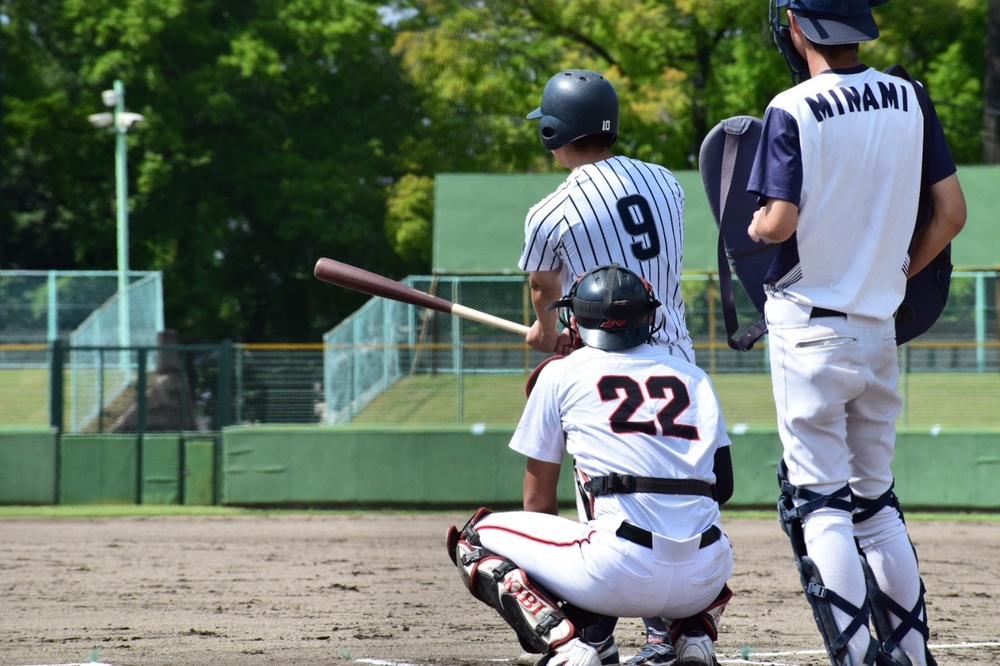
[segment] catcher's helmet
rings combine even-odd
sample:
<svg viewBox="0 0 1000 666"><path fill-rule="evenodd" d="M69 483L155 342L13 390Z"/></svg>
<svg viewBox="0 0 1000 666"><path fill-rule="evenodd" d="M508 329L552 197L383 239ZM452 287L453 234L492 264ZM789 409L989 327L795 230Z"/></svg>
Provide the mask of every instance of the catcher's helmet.
<svg viewBox="0 0 1000 666"><path fill-rule="evenodd" d="M619 129L619 108L618 97L614 87L605 77L593 71L573 69L561 72L552 77L545 86L540 107L527 115L528 120L540 119L538 130L542 145L549 150L554 150L582 137L598 134L610 134L616 141Z"/></svg>
<svg viewBox="0 0 1000 666"><path fill-rule="evenodd" d="M653 325L654 313L661 304L652 294L651 285L633 272L615 263L596 268L582 275L573 286L568 295L546 307L549 310L567 306L575 317L580 337L587 346L610 351L627 350L649 341L654 330Z"/></svg>
<svg viewBox="0 0 1000 666"><path fill-rule="evenodd" d="M808 66L803 56L798 53L791 40L790 26L784 23L785 9L789 9L795 14L806 37L814 43L832 44L856 43L877 38L880 33L871 15L871 8L886 3L890 0L769 0L769 24L772 36L779 51L784 57L791 73L794 85L809 78Z"/></svg>

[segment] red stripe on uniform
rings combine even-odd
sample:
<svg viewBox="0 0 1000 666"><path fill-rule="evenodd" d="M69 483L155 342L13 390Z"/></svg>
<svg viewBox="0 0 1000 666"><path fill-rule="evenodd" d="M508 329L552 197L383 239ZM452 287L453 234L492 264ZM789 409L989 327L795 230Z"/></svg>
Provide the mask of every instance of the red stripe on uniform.
<svg viewBox="0 0 1000 666"><path fill-rule="evenodd" d="M585 538L568 542L558 542L544 539L502 526L482 525L476 525L477 531L482 532L488 530L494 530L503 532L532 541L557 547L567 547L576 546L590 542L595 530L589 531Z"/></svg>

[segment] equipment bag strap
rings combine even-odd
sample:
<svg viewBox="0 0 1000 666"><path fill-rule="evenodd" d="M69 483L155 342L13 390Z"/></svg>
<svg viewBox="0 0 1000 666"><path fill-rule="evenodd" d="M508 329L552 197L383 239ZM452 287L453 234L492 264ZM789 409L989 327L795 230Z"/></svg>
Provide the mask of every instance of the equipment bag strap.
<svg viewBox="0 0 1000 666"><path fill-rule="evenodd" d="M706 481L694 479L673 479L650 477L641 477L612 473L606 476L594 477L588 480L584 485L585 490L594 496L612 494L649 493L704 496L715 499L714 487Z"/></svg>
<svg viewBox="0 0 1000 666"><path fill-rule="evenodd" d="M739 325L730 266L721 225L720 223L718 241L718 257L720 296L727 336L727 343L733 350L748 351L767 331L766 323L763 318L745 331L742 335L738 335ZM723 153L720 188L720 202L719 221L724 220L726 202L732 182L739 146L738 134L726 127L726 132Z"/></svg>

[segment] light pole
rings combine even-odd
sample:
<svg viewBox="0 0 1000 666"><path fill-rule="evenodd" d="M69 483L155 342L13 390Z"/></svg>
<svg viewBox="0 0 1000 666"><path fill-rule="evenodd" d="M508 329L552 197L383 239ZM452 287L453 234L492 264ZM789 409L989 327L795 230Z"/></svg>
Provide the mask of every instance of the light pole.
<svg viewBox="0 0 1000 666"><path fill-rule="evenodd" d="M130 346L130 331L128 285L129 259L127 173L127 148L126 135L131 126L144 120L142 115L125 111L125 98L123 82L115 80L112 90L106 90L101 93L102 102L113 111L88 116L88 120L97 128L112 130L116 134L115 161L117 235L117 254L119 326L119 347L126 348ZM128 372L128 351L123 348L123 370Z"/></svg>

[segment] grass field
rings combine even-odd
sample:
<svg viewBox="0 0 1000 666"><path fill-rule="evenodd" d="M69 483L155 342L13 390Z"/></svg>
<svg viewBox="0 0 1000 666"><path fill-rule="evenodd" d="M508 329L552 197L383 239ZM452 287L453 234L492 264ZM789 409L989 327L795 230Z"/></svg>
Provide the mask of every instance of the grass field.
<svg viewBox="0 0 1000 666"><path fill-rule="evenodd" d="M48 372L44 369L0 368L0 427L33 426L45 425L49 422L48 405Z"/></svg>
<svg viewBox="0 0 1000 666"><path fill-rule="evenodd" d="M463 378L460 402L457 379L452 376L420 375L402 378L392 389L382 394L357 416L356 421L364 423L457 423L460 406L463 423L509 424L517 422L525 401L524 390L525 377L521 375L474 375ZM903 412L899 421L900 427L930 428L936 425L949 428L1000 429L1000 374L927 373L908 375L901 387L905 397ZM775 426L776 420L769 375L758 373L718 374L712 378L728 425L744 424L753 427Z"/></svg>
<svg viewBox="0 0 1000 666"><path fill-rule="evenodd" d="M462 377L460 394L458 380L453 375L417 375L405 377L367 406L354 420L360 423L431 424L458 423L515 424L525 403L525 375L488 374ZM905 404L899 422L900 427L927 428L938 426L949 428L1000 429L1000 373L913 373L904 376L901 386ZM44 369L0 369L0 427L43 426L48 423L48 374ZM761 373L716 374L713 379L728 425L745 424L752 427L770 427L776 425L769 375Z"/></svg>

